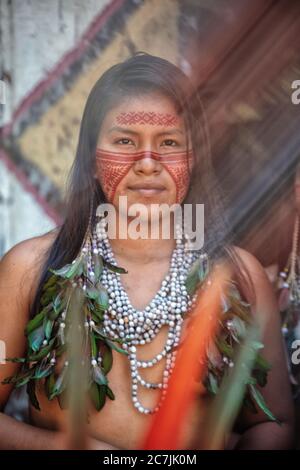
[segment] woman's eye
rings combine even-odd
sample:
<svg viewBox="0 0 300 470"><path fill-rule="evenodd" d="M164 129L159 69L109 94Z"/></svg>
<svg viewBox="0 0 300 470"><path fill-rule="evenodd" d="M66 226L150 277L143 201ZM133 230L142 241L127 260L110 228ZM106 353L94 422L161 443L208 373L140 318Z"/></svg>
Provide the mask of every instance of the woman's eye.
<svg viewBox="0 0 300 470"><path fill-rule="evenodd" d="M132 143L134 142L130 139L126 138L122 138L117 140L116 139L115 143L121 143L121 145L129 145L127 144L131 142Z"/></svg>
<svg viewBox="0 0 300 470"><path fill-rule="evenodd" d="M177 142L171 139L166 139L168 140L163 141L163 145L164 144L167 146L177 146L178 144Z"/></svg>

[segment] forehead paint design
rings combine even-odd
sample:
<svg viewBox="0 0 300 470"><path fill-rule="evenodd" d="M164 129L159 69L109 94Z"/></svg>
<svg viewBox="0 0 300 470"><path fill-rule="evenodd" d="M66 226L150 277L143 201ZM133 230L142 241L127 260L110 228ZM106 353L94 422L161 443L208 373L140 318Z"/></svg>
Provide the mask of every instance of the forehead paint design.
<svg viewBox="0 0 300 470"><path fill-rule="evenodd" d="M117 123L122 125L135 124L142 124L159 125L169 127L175 126L178 122L178 116L167 113L145 112L144 111L138 112L123 112L119 114L116 118Z"/></svg>
<svg viewBox="0 0 300 470"><path fill-rule="evenodd" d="M97 174L100 180L104 192L109 202L113 201L117 187L121 181L127 174L134 163L142 158L149 157L160 162L164 166L171 176L174 181L176 188L176 202L181 202L185 195L189 181L190 175L189 169L191 168L192 156L192 150L190 150L187 157L187 151L175 151L162 154L156 152L144 151L131 153L113 152L97 148L96 153L96 158Z"/></svg>

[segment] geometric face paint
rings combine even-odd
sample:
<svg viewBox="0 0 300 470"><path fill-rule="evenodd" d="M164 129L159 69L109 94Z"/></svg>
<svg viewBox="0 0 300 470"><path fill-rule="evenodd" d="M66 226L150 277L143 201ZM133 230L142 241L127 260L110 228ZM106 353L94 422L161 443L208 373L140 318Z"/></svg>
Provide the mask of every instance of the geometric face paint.
<svg viewBox="0 0 300 470"><path fill-rule="evenodd" d="M132 166L135 162L144 158L149 157L161 163L170 174L175 184L176 190L176 202L178 203L183 200L190 180L190 172L193 156L192 151L173 151L161 154L153 151L145 151L126 153L109 151L98 148L96 150L96 161L97 175L101 183L104 194L109 202L113 202L114 196L117 188L119 184L129 171Z"/></svg>
<svg viewBox="0 0 300 470"><path fill-rule="evenodd" d="M178 123L178 116L171 114L167 113L163 113L140 111L133 111L129 112L123 112L119 114L116 118L116 123L123 125L127 125L144 124L156 126L173 127Z"/></svg>

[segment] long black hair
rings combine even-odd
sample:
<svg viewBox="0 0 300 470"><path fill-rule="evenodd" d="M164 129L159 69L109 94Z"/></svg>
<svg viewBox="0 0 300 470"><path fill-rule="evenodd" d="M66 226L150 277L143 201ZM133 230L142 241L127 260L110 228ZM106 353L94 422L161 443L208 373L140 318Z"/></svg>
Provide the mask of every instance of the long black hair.
<svg viewBox="0 0 300 470"><path fill-rule="evenodd" d="M108 111L120 103L122 99L152 92L159 92L172 100L178 114L184 118L186 128L190 133L195 164L191 175L189 188L184 203L203 203L205 210L205 248L211 258L229 258L234 264L239 276L244 277L240 268L242 261L230 246L230 232L224 219L224 213L219 185L215 178L211 160L208 130L205 114L199 92L192 84L188 77L176 66L165 59L142 52L138 52L128 59L109 68L98 80L93 87L88 97L81 122L79 138L76 154L69 178L65 209L65 217L52 244L46 254L34 299L31 308L31 317L39 311L41 293L43 285L50 275L49 268L56 269L73 260L78 254L88 227L91 206L96 208L101 202L105 202L105 196L98 181L94 176L96 168L95 155L98 138L102 123Z"/></svg>

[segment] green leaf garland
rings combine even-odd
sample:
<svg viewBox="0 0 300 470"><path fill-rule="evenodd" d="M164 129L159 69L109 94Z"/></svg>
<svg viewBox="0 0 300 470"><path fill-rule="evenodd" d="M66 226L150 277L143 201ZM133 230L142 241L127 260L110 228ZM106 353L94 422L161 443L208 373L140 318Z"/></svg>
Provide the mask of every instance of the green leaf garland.
<svg viewBox="0 0 300 470"><path fill-rule="evenodd" d="M103 333L103 315L108 306L109 295L100 281L103 267L118 273L127 273L125 269L108 263L98 254L93 253L94 275L92 280L88 275L87 255L82 253L72 262L58 269L50 269L50 275L44 285L41 300L41 310L28 323L25 329L28 345L26 358L7 358L6 360L20 364L20 369L14 376L5 378L1 384L13 384L16 388L26 384L30 402L36 409L40 409L35 390L36 381L43 380L45 393L50 401L58 397L59 406L64 409L67 405L65 393L68 381L68 367L65 365L58 375L55 369L56 360L66 352L68 341L68 332L72 315L69 309L71 295L75 288L84 292L84 305L82 311L85 332L83 336L88 349L82 348L88 352L90 364L90 375L89 396L97 411L102 410L108 396L112 401L116 398L109 386L108 375L113 365L113 351L125 355L129 353L121 346L127 339L117 339L113 341ZM243 343L248 326L252 321L250 305L243 301L234 282L229 282L227 297L222 300L223 309L219 318L220 332L214 343L215 352L208 350L207 355L208 371L204 383L210 394L216 395L228 367L232 367L236 347ZM264 346L257 341L252 346L256 351L256 358L251 377L248 381L244 404L254 411L260 409L272 420L277 420L267 406L257 386L265 387L270 366L259 352ZM187 291L192 296L198 288L202 288L209 272L208 262L199 259L192 266L186 280ZM86 291L82 290L83 280L87 283Z"/></svg>

